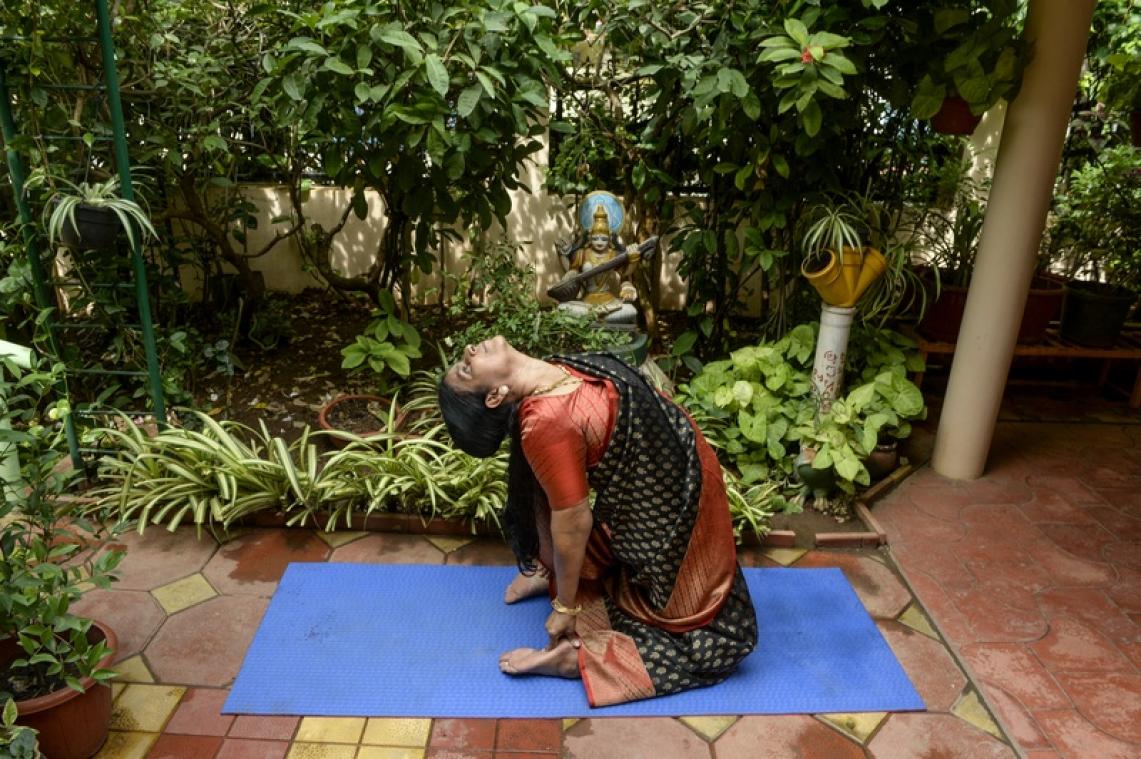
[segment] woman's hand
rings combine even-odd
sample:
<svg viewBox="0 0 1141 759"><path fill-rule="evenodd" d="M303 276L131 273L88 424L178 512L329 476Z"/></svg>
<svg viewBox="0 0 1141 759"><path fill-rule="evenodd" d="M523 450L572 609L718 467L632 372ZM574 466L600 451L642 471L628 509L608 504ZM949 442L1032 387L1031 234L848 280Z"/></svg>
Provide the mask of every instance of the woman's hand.
<svg viewBox="0 0 1141 759"><path fill-rule="evenodd" d="M576 633L576 616L553 610L546 622L545 627L550 637L549 645L547 650L553 650L561 640L565 639L571 642L573 648L580 648L581 642Z"/></svg>

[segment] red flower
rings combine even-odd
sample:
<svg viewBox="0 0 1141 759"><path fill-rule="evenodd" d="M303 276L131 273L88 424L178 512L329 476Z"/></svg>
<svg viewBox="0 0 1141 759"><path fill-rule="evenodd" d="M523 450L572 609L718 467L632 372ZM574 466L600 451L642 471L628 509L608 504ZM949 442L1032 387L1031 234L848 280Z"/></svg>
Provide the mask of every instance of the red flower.
<svg viewBox="0 0 1141 759"><path fill-rule="evenodd" d="M811 51L807 47L802 50L801 61L804 63L810 63L814 60Z"/></svg>

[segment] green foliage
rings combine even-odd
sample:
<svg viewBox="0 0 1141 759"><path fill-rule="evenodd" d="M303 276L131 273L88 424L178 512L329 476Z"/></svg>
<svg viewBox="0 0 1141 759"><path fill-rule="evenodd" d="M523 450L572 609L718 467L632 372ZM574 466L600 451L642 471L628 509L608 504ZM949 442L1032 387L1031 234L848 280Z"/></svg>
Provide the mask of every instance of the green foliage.
<svg viewBox="0 0 1141 759"><path fill-rule="evenodd" d="M11 759L41 759L42 755L38 748L37 731L33 728L16 725L18 714L16 702L9 696L4 702L2 716L0 723L0 750L4 751L2 755Z"/></svg>
<svg viewBox="0 0 1141 759"><path fill-rule="evenodd" d="M925 119L935 115L946 97L957 95L969 104L973 113L982 114L1002 98L1013 99L1021 83L1021 73L1029 57L1029 48L1021 36L1022 11L1017 0L945 0L940 2L915 6L907 52L919 60L914 64L927 70L918 81L910 106L916 118Z"/></svg>
<svg viewBox="0 0 1141 759"><path fill-rule="evenodd" d="M845 398L836 400L829 411L818 415L810 375L816 340L815 325L799 325L778 341L735 350L728 359L709 363L687 384L679 387L679 395L709 439L740 472L743 484L788 480L793 475L797 453L806 442L817 448L816 468L835 467L841 487L851 492L853 484L867 484L868 476L862 462L880 434L903 438L910 434L909 421L923 417L925 410L920 392L905 376L921 364L912 341L891 331L865 328L853 330L847 370L852 388Z"/></svg>
<svg viewBox="0 0 1141 759"><path fill-rule="evenodd" d="M919 224L917 236L920 242L920 255L925 264L929 266L939 285L946 284L967 288L973 271L986 210L985 202L977 186L963 177L956 188L952 206L945 208L931 206L926 209Z"/></svg>
<svg viewBox="0 0 1141 759"><path fill-rule="evenodd" d="M148 238L157 235L146 211L137 203L120 196L120 179L117 175L106 181L90 183L84 182L74 183L62 177L52 177L39 173L30 177L26 186L34 186L41 182L51 185L53 189L45 206L44 226L51 244L55 245L68 228L74 233L78 230L75 216L77 209L84 207L104 209L112 211L118 219L132 246L136 244L136 235L141 232L140 245Z"/></svg>
<svg viewBox="0 0 1141 759"><path fill-rule="evenodd" d="M594 322L543 306L535 295L535 268L519 264L519 244L504 240L488 242L474 237L473 251L463 263L469 268L464 274L450 278L456 293L449 306L449 314L453 319L468 322L465 327L446 339L446 361L450 363L458 359L464 347L501 334L515 348L530 355L543 356L559 353L598 350L627 341L629 336L600 329Z"/></svg>
<svg viewBox="0 0 1141 759"><path fill-rule="evenodd" d="M418 332L412 325L400 319L395 300L390 292L382 291L379 298L379 308L373 311L373 318L362 335L357 336L355 342L342 350L343 368L356 369L366 366L380 376L382 385L386 384L384 375L390 371L401 377L407 377L411 371L410 360L421 356L420 348L421 340Z"/></svg>
<svg viewBox="0 0 1141 759"><path fill-rule="evenodd" d="M85 585L107 589L123 552L111 550L82 558L80 551L81 542L100 533L97 526L70 512L59 500L77 480L76 473L60 467L65 446L58 420L69 411L66 402L50 402L46 394L59 377L63 366L23 372L5 358L0 384L0 403L9 424L0 425L0 450L19 455L19 479L4 482L0 517L0 638L16 638L22 651L3 674L2 691L18 700L39 696L66 687L82 692L84 677L103 683L115 675L98 665L110 652L104 640L94 643L87 640L92 621L75 616L69 607L82 596Z"/></svg>
<svg viewBox="0 0 1141 759"><path fill-rule="evenodd" d="M1068 187L1060 186L1056 192L1054 214L1048 233L1049 245L1061 261L1069 277L1081 276L1097 280L1104 275L1111 282L1141 292L1141 154L1131 147L1123 146L1106 150L1095 160L1071 174Z"/></svg>

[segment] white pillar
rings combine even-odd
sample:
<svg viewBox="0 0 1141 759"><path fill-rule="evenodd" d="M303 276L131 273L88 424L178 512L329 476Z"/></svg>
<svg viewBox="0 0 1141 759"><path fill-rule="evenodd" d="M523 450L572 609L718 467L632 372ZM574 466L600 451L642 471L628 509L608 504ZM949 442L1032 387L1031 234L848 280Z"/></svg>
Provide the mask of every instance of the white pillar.
<svg viewBox="0 0 1141 759"><path fill-rule="evenodd" d="M932 463L937 472L951 478L972 479L982 475L989 451L1056 176L1096 0L1031 0L1025 36L1033 48L1033 58L1025 71L1021 91L1007 111L984 225L937 435Z"/></svg>

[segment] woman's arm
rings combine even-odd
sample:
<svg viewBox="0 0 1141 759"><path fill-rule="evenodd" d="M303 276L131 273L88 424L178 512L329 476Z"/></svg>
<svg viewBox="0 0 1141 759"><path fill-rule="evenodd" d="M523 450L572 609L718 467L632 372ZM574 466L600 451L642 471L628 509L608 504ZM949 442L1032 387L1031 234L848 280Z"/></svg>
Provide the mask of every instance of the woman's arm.
<svg viewBox="0 0 1141 759"><path fill-rule="evenodd" d="M584 499L577 504L565 509L551 510L551 533L554 557L554 570L557 593L556 599L565 609L576 609L579 578L589 537L593 524L593 516L588 500ZM550 638L551 649L563 638L567 638L577 645L573 637L575 630L575 615L553 611L547 621L546 628Z"/></svg>

